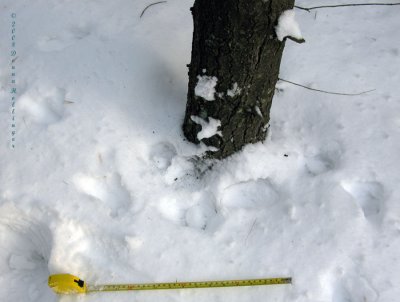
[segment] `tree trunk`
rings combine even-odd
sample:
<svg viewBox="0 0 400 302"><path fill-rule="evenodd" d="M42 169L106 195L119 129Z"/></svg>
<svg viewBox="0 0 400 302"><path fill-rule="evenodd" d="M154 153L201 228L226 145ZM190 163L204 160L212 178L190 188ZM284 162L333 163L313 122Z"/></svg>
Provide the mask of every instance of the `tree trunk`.
<svg viewBox="0 0 400 302"><path fill-rule="evenodd" d="M293 8L294 0L196 0L192 9L194 28L191 62L189 66L189 84L187 105L183 128L183 132L188 140L195 143L203 142L208 146L216 147L215 152L209 152L210 156L216 158L224 158L239 150L246 144L265 140L268 126L271 105L279 72L281 58L285 43L280 41L276 38L275 29L279 16L283 11ZM214 131L198 135L206 125L214 124ZM216 134L215 130L218 123L218 119L222 124L217 128L220 132Z"/></svg>

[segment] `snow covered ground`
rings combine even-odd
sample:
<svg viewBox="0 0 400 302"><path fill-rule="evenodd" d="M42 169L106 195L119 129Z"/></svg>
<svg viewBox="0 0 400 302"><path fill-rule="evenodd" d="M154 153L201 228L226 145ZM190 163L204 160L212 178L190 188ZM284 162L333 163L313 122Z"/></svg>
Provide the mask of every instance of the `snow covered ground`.
<svg viewBox="0 0 400 302"><path fill-rule="evenodd" d="M30 1L0 0L0 301L142 301L198 301L395 302L400 295L400 188L400 63L399 6L326 9L310 12L295 10L306 43L300 45L287 41L280 77L316 88L349 93L375 89L370 93L352 97L323 94L280 82L273 104L270 133L266 143L249 146L241 153L212 165L195 159L202 150L184 141L180 128L185 108L192 30L192 19L189 9L193 1L173 0L150 7L140 19L141 11L152 1L144 0ZM47 286L47 276L54 273L73 273L91 284L114 282L151 282L291 276L295 282L290 286L99 294L57 297ZM16 108L17 130L15 151L9 148L11 117L11 70L10 59L12 13L16 14L16 78L18 93ZM304 1L297 5L319 5L327 1Z"/></svg>

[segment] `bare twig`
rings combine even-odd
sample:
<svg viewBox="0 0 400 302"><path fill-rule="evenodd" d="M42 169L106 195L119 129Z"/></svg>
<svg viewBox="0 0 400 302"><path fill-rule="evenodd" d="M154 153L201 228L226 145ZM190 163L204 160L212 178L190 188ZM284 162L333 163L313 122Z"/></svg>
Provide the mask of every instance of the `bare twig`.
<svg viewBox="0 0 400 302"><path fill-rule="evenodd" d="M257 221L257 219L255 219L247 235L245 239L245 245L247 245L247 240L249 237L254 228L255 225Z"/></svg>
<svg viewBox="0 0 400 302"><path fill-rule="evenodd" d="M351 96L356 96L364 94L370 92L371 92L377 89L374 89L357 93L348 93L334 92L317 89L316 89L303 85L290 81L280 78L277 79L283 82L286 82L293 85L301 87L306 89L323 93L336 95Z"/></svg>
<svg viewBox="0 0 400 302"><path fill-rule="evenodd" d="M160 1L158 2L157 2L150 4L144 8L140 16L140 18L144 15L145 11L150 7L154 5L162 3L166 3L168 1Z"/></svg>
<svg viewBox="0 0 400 302"><path fill-rule="evenodd" d="M389 6L400 5L400 3L357 3L353 4L346 4L332 5L318 6L312 7L308 7L294 6L295 8L303 10L310 12L312 10L324 8L331 8L344 7L363 6Z"/></svg>

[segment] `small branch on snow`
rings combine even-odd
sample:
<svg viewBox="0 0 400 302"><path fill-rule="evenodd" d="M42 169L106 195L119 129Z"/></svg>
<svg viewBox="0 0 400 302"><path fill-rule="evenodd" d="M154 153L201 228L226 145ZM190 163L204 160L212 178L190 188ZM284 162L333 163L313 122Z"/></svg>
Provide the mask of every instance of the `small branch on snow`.
<svg viewBox="0 0 400 302"><path fill-rule="evenodd" d="M303 85L290 81L280 78L278 78L278 80L297 86L310 90L328 94L338 95L349 96L356 96L368 93L377 90L375 89L374 89L357 93L349 93L333 92L317 89L316 89Z"/></svg>
<svg viewBox="0 0 400 302"><path fill-rule="evenodd" d="M312 10L324 8L331 8L344 7L363 6L391 6L400 5L400 3L356 3L354 4L348 4L330 5L322 6L308 7L294 6L295 8L303 10L310 12Z"/></svg>
<svg viewBox="0 0 400 302"><path fill-rule="evenodd" d="M144 8L140 16L140 18L144 15L145 11L150 7L157 4L165 3L168 1L161 1L157 2L150 4Z"/></svg>
<svg viewBox="0 0 400 302"><path fill-rule="evenodd" d="M245 241L245 245L247 245L247 241L251 233L252 232L257 221L257 219L255 219L250 229L250 230L247 235Z"/></svg>

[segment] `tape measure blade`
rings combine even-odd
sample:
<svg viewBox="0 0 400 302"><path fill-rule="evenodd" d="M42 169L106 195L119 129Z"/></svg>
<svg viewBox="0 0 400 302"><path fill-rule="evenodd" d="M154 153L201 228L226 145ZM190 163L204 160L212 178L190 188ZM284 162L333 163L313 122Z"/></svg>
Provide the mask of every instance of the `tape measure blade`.
<svg viewBox="0 0 400 302"><path fill-rule="evenodd" d="M290 278L269 278L265 279L257 279L235 280L208 281L196 282L185 282L163 283L132 284L117 284L88 286L87 290L88 292L109 291L118 291L141 290L157 290L198 288L207 288L228 287L251 286L267 285L290 284L293 280Z"/></svg>

